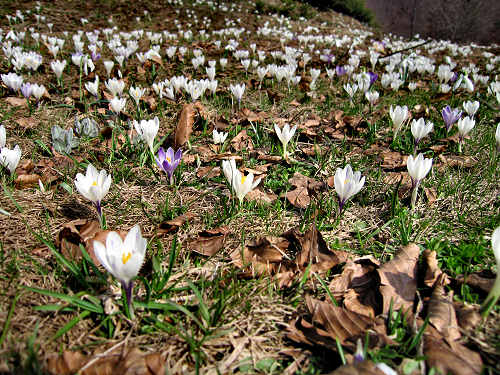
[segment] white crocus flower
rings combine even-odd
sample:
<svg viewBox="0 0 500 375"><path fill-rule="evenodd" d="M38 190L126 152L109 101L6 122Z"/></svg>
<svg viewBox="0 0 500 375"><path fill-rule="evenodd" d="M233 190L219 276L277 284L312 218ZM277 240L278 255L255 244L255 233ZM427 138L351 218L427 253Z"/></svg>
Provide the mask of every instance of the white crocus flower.
<svg viewBox="0 0 500 375"><path fill-rule="evenodd" d="M461 152L462 150L462 146L464 139L465 136L474 128L475 124L475 120L468 116L467 116L458 120L457 124L459 136L459 150L457 151Z"/></svg>
<svg viewBox="0 0 500 375"><path fill-rule="evenodd" d="M366 91L365 93L365 97L372 107L378 101L379 97L379 92L377 91Z"/></svg>
<svg viewBox="0 0 500 375"><path fill-rule="evenodd" d="M39 85L35 83L36 84L31 84L32 94L36 99L37 102L41 99L44 94L46 90L45 86L43 85Z"/></svg>
<svg viewBox="0 0 500 375"><path fill-rule="evenodd" d="M339 203L339 209L341 213L346 202L349 198L356 194L361 190L364 185L365 181L365 177L361 177L361 173L359 171L353 172L352 167L348 164L344 169L340 168L337 168L334 178L334 183L335 189L338 195Z"/></svg>
<svg viewBox="0 0 500 375"><path fill-rule="evenodd" d="M497 150L498 153L500 153L500 122L497 126L495 135Z"/></svg>
<svg viewBox="0 0 500 375"><path fill-rule="evenodd" d="M393 138L395 139L397 136L397 134L407 119L409 114L407 106L395 106L393 109L392 104L389 111L389 113L391 118L393 122L394 130L394 134Z"/></svg>
<svg viewBox="0 0 500 375"><path fill-rule="evenodd" d="M61 61L57 60L51 62L51 68L58 79L60 79L65 68L67 63L66 64L66 60Z"/></svg>
<svg viewBox="0 0 500 375"><path fill-rule="evenodd" d="M487 316L490 310L497 302L500 296L500 227L497 227L492 234L491 239L491 243L496 262L496 267L497 269L495 282L487 297L481 306L481 312L484 318Z"/></svg>
<svg viewBox="0 0 500 375"><path fill-rule="evenodd" d="M134 313L132 301L132 296L133 280L138 274L144 262L147 245L146 239L142 237L140 228L137 223L127 234L123 241L118 233L113 231L108 234L105 245L96 239L93 243L96 257L106 270L119 280L126 294L130 317L134 320Z"/></svg>
<svg viewBox="0 0 500 375"><path fill-rule="evenodd" d="M290 128L289 124L285 124L282 130L275 124L274 127L276 133L283 146L283 156L286 160L288 154L287 153L287 145L296 132L297 126L296 124L293 128Z"/></svg>
<svg viewBox="0 0 500 375"><path fill-rule="evenodd" d="M231 159L230 161L224 160L222 162L222 167L224 174L226 178L229 182L233 191L239 200L240 204L241 204L245 196L259 184L261 180L260 178L254 181L254 176L251 172L246 176L237 169L235 160Z"/></svg>
<svg viewBox="0 0 500 375"><path fill-rule="evenodd" d="M3 83L13 91L17 91L20 90L21 86L23 83L23 77L14 73L9 73L7 74L2 74L1 77Z"/></svg>
<svg viewBox="0 0 500 375"><path fill-rule="evenodd" d="M466 113L471 117L473 117L476 113L479 108L480 104L479 101L468 101L463 103L463 107Z"/></svg>
<svg viewBox="0 0 500 375"><path fill-rule="evenodd" d="M145 141L149 148L152 153L154 153L154 140L158 132L159 128L159 121L158 117L153 118L155 119L149 120L142 120L139 122L134 119L134 125L135 129L140 137Z"/></svg>
<svg viewBox="0 0 500 375"><path fill-rule="evenodd" d="M96 98L98 98L99 94L99 87L98 89L99 83L99 77L100 76L96 75L94 82L89 82L85 83L85 87L89 93L93 95Z"/></svg>
<svg viewBox="0 0 500 375"><path fill-rule="evenodd" d="M244 83L240 85L238 84L234 85L230 85L230 90L233 96L237 99L238 103L239 106L245 90L245 85Z"/></svg>
<svg viewBox="0 0 500 375"><path fill-rule="evenodd" d="M137 107L139 104L139 102L143 95L145 94L146 90L145 88L137 87L130 87L129 92L130 96L133 98L136 103Z"/></svg>
<svg viewBox="0 0 500 375"><path fill-rule="evenodd" d="M6 147L2 147L0 153L0 164L2 165L9 170L10 174L14 172L18 165L21 157L21 150L20 148L17 144L12 151L10 149Z"/></svg>
<svg viewBox="0 0 500 375"><path fill-rule="evenodd" d="M419 142L431 132L433 131L433 126L434 126L432 122L427 122L422 118L421 118L417 120L413 119L411 123L411 132L413 136L415 141L415 145L418 145Z"/></svg>
<svg viewBox="0 0 500 375"><path fill-rule="evenodd" d="M83 196L94 203L100 218L102 214L101 207L101 202L102 200L108 192L111 184L111 175L104 170L99 171L91 164L89 164L86 171L86 175L79 173L77 174L74 182L77 189L80 193Z"/></svg>
<svg viewBox="0 0 500 375"><path fill-rule="evenodd" d="M223 144L225 141L228 135L228 133L223 132L219 132L214 128L212 133L213 139L214 144Z"/></svg>
<svg viewBox="0 0 500 375"><path fill-rule="evenodd" d="M432 166L432 158L426 160L421 152L414 158L411 154L408 158L407 163L407 169L410 176L412 180L413 189L411 203L412 207L414 207L416 202L418 192L418 188L422 179L427 175L430 170Z"/></svg>
<svg viewBox="0 0 500 375"><path fill-rule="evenodd" d="M111 110L117 114L117 115L121 112L122 112L125 107L126 103L126 98L122 98L114 97L110 100L109 104L110 103Z"/></svg>
<svg viewBox="0 0 500 375"><path fill-rule="evenodd" d="M4 146L5 148L6 142L6 131L5 127L1 124L0 125L0 151Z"/></svg>
<svg viewBox="0 0 500 375"><path fill-rule="evenodd" d="M105 85L109 92L114 96L122 96L123 91L125 87L125 83L123 80L119 80L115 78L111 78L113 79L108 79L105 83Z"/></svg>
<svg viewBox="0 0 500 375"><path fill-rule="evenodd" d="M107 74L108 79L109 78L114 65L114 63L113 61L105 60L107 61L103 61L104 66Z"/></svg>

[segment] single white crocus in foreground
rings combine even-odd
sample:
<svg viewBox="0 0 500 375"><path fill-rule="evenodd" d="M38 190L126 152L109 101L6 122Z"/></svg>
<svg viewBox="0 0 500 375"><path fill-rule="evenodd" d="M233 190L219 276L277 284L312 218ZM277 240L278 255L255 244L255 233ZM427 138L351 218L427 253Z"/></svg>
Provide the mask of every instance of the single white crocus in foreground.
<svg viewBox="0 0 500 375"><path fill-rule="evenodd" d="M92 164L89 164L86 171L86 175L79 173L77 174L74 182L77 189L85 198L93 202L96 207L100 220L102 216L101 202L109 190L112 181L110 173L109 176L105 170L98 171Z"/></svg>
<svg viewBox="0 0 500 375"><path fill-rule="evenodd" d="M365 97L370 104L371 108L372 107L375 105L379 98L379 92L377 91L366 91L365 93Z"/></svg>
<svg viewBox="0 0 500 375"><path fill-rule="evenodd" d="M120 281L126 296L129 314L131 319L135 318L132 300L133 279L137 276L144 262L147 245L147 241L142 236L140 228L137 223L128 233L123 241L118 233L113 231L108 234L105 245L96 239L93 243L95 255L104 268L116 278Z"/></svg>
<svg viewBox="0 0 500 375"><path fill-rule="evenodd" d="M285 124L282 130L277 126L279 125L274 124L274 128L277 135L283 146L283 157L286 159L288 155L287 150L287 146L289 142L296 132L297 126L296 124L294 127L290 128L289 124Z"/></svg>
<svg viewBox="0 0 500 375"><path fill-rule="evenodd" d="M214 144L223 144L228 136L228 133L222 132L223 131L219 132L214 128L212 133L213 139Z"/></svg>
<svg viewBox="0 0 500 375"><path fill-rule="evenodd" d="M495 282L487 297L481 306L481 312L484 318L486 317L491 309L497 302L500 296L500 227L497 227L492 234L491 241L492 247L496 262L496 266L497 270Z"/></svg>
<svg viewBox="0 0 500 375"><path fill-rule="evenodd" d="M0 156L0 164L4 166L9 172L11 174L14 172L18 165L21 157L21 149L17 144L12 151L6 147L1 147Z"/></svg>
<svg viewBox="0 0 500 375"><path fill-rule="evenodd" d="M225 177L229 181L231 188L241 204L246 194L247 194L257 186L261 182L261 177L254 182L254 176L251 172L246 176L237 169L235 160L231 159L230 161L224 160L222 162L222 167Z"/></svg>
<svg viewBox="0 0 500 375"><path fill-rule="evenodd" d="M146 91L146 89L145 88L137 87L132 87L132 85L129 89L129 93L135 102L138 107L139 105L140 99L143 97Z"/></svg>
<svg viewBox="0 0 500 375"><path fill-rule="evenodd" d="M459 119L457 123L458 130L459 136L458 152L461 153L462 151L462 145L464 141L465 136L474 128L475 124L475 119L474 121L472 117L466 116L466 117Z"/></svg>
<svg viewBox="0 0 500 375"><path fill-rule="evenodd" d="M136 131L140 137L148 146L152 154L154 154L154 140L158 132L159 128L159 121L158 117L153 118L155 119L149 120L142 120L139 122L135 120L133 121L134 127Z"/></svg>
<svg viewBox="0 0 500 375"><path fill-rule="evenodd" d="M96 75L94 82L89 82L85 83L85 87L87 91L91 94L97 99L99 94L98 88L99 86L99 77L100 76Z"/></svg>
<svg viewBox="0 0 500 375"><path fill-rule="evenodd" d="M424 158L423 154L419 153L415 159L411 154L408 158L407 163L407 169L410 176L412 180L412 187L413 189L412 194L411 203L412 209L415 205L416 201L418 192L418 188L422 179L427 175L430 170L432 166L432 158L428 159Z"/></svg>
<svg viewBox="0 0 500 375"><path fill-rule="evenodd" d="M353 172L352 168L349 164L344 168L337 168L334 178L334 186L336 191L338 195L339 207L339 214L341 214L343 210L345 204L348 199L359 192L364 185L365 181L365 177L361 177L361 172L357 171Z"/></svg>
<svg viewBox="0 0 500 375"><path fill-rule="evenodd" d="M401 106L403 107L397 106L393 108L391 105L389 112L391 119L393 123L394 131L393 139L396 139L398 133L401 128L406 120L407 120L409 114L407 106Z"/></svg>
<svg viewBox="0 0 500 375"><path fill-rule="evenodd" d="M110 108L116 115L118 115L122 112L125 107L126 103L126 98L113 97L109 102Z"/></svg>

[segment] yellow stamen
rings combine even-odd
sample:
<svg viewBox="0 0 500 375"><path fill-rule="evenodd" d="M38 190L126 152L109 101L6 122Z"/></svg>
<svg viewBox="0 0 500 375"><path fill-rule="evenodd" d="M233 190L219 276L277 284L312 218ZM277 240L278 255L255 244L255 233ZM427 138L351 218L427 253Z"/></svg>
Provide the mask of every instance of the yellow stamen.
<svg viewBox="0 0 500 375"><path fill-rule="evenodd" d="M97 181L94 181L92 184L92 186L97 186Z"/></svg>
<svg viewBox="0 0 500 375"><path fill-rule="evenodd" d="M129 252L127 255L123 254L122 255L122 263L125 265L130 259L132 254Z"/></svg>
<svg viewBox="0 0 500 375"><path fill-rule="evenodd" d="M169 162L167 163L171 163L171 161L170 157L166 157L166 160Z"/></svg>
<svg viewBox="0 0 500 375"><path fill-rule="evenodd" d="M244 184L247 177L248 176L242 175L241 180L241 185L243 185Z"/></svg>

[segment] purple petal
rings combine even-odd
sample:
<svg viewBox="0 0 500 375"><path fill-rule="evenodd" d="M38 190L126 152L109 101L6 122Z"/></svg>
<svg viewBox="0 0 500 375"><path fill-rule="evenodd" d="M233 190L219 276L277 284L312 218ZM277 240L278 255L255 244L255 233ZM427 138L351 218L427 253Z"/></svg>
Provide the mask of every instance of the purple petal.
<svg viewBox="0 0 500 375"><path fill-rule="evenodd" d="M158 160L159 158L160 162L163 162L164 161L166 157L164 149L161 146L158 151Z"/></svg>
<svg viewBox="0 0 500 375"><path fill-rule="evenodd" d="M180 161L182 157L182 150L180 149L178 149L175 154L174 160Z"/></svg>

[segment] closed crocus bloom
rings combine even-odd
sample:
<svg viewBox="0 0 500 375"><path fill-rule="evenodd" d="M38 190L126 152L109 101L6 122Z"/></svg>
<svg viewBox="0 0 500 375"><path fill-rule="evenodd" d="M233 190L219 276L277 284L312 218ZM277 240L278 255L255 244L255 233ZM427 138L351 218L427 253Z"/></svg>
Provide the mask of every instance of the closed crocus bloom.
<svg viewBox="0 0 500 375"><path fill-rule="evenodd" d="M490 310L497 302L500 296L500 227L497 227L493 232L491 238L491 243L496 262L496 267L497 269L495 282L486 299L483 303L481 307L481 311L483 316L487 316Z"/></svg>
<svg viewBox="0 0 500 375"><path fill-rule="evenodd" d="M422 179L427 175L430 170L432 166L432 158L428 159L424 158L423 154L419 153L415 159L411 154L408 158L407 163L407 169L410 176L412 180L413 189L411 202L412 208L415 206L416 201L418 192L418 188Z"/></svg>
<svg viewBox="0 0 500 375"><path fill-rule="evenodd" d="M0 151L4 146L5 148L6 142L6 131L5 127L1 124L0 125ZM498 131L497 132L498 134Z"/></svg>
<svg viewBox="0 0 500 375"><path fill-rule="evenodd" d="M21 157L21 149L17 144L12 151L6 147L2 147L0 153L0 164L4 166L9 172L11 174L14 172L18 165Z"/></svg>
<svg viewBox="0 0 500 375"><path fill-rule="evenodd" d="M112 61L106 60L108 61L103 61L104 66L108 77L109 77L113 68L114 64L114 62Z"/></svg>
<svg viewBox="0 0 500 375"><path fill-rule="evenodd" d="M408 117L408 110L407 106L395 106L394 109L391 105L389 112L394 128L394 138L396 138L397 134Z"/></svg>
<svg viewBox="0 0 500 375"><path fill-rule="evenodd" d="M123 80L119 80L115 78L111 78L113 79L108 79L105 83L105 85L109 92L114 96L122 96L123 91L125 87L125 83Z"/></svg>
<svg viewBox="0 0 500 375"><path fill-rule="evenodd" d="M230 90L233 96L237 99L239 105L240 103L245 90L245 85L244 83L240 85L238 84L234 85L230 85Z"/></svg>
<svg viewBox="0 0 500 375"><path fill-rule="evenodd" d="M225 141L228 135L228 133L223 132L219 132L214 128L212 133L213 139L214 144L223 144Z"/></svg>
<svg viewBox="0 0 500 375"><path fill-rule="evenodd" d="M118 114L124 110L126 103L126 98L122 98L114 97L110 100L110 106L111 110L117 114Z"/></svg>
<svg viewBox="0 0 500 375"><path fill-rule="evenodd" d="M158 156L155 160L159 168L163 170L167 175L171 184L173 183L173 173L179 164L182 158L182 150L178 149L174 154L174 150L170 147L165 151L161 146L158 152Z"/></svg>
<svg viewBox="0 0 500 375"><path fill-rule="evenodd" d="M372 107L375 103L376 103L379 98L379 94L378 91L366 91L365 93L365 97Z"/></svg>
<svg viewBox="0 0 500 375"><path fill-rule="evenodd" d="M51 68L58 79L60 79L65 68L67 63L66 64L66 60L61 61L57 60L51 62Z"/></svg>
<svg viewBox="0 0 500 375"><path fill-rule="evenodd" d="M287 153L287 145L296 132L297 126L296 124L294 127L290 128L289 124L285 124L283 128L284 129L280 129L275 123L274 128L276 133L283 146L283 154L284 158L286 158L288 154Z"/></svg>
<svg viewBox="0 0 500 375"><path fill-rule="evenodd" d="M468 101L463 103L463 107L466 113L471 117L473 117L476 113L479 108L480 104L478 101Z"/></svg>
<svg viewBox="0 0 500 375"><path fill-rule="evenodd" d="M352 168L349 164L344 168L337 168L334 178L334 183L335 189L338 195L340 212L342 212L344 206L347 200L351 197L356 194L361 190L364 185L365 181L365 177L361 177L361 173L359 171L353 172Z"/></svg>
<svg viewBox="0 0 500 375"><path fill-rule="evenodd" d="M102 200L108 192L112 181L111 176L104 170L99 171L91 164L89 164L85 175L79 173L77 174L74 182L77 189L85 198L93 202L97 209L99 215L101 218L101 202Z"/></svg>
<svg viewBox="0 0 500 375"><path fill-rule="evenodd" d="M154 152L154 140L158 132L159 128L159 121L158 117L153 118L155 119L149 120L142 120L139 122L134 119L134 127L140 137L145 141L149 148L152 153Z"/></svg>
<svg viewBox="0 0 500 375"><path fill-rule="evenodd" d="M138 274L144 262L147 245L147 241L142 236L139 225L137 223L128 233L123 241L118 233L113 231L108 234L105 245L96 239L93 243L96 257L106 270L121 282L126 294L130 315L133 320L134 314L132 302L132 294L133 280Z"/></svg>
<svg viewBox="0 0 500 375"><path fill-rule="evenodd" d="M500 122L497 126L495 135L497 150L500 154Z"/></svg>
<svg viewBox="0 0 500 375"><path fill-rule="evenodd" d="M35 98L37 102L39 101L44 94L46 90L45 86L43 85L33 84L31 85L32 89L32 94Z"/></svg>
<svg viewBox="0 0 500 375"><path fill-rule="evenodd" d="M458 108L453 109L448 105L444 107L441 113L446 126L446 131L448 132L454 123L460 119L462 115L462 110L461 112Z"/></svg>
<svg viewBox="0 0 500 375"><path fill-rule="evenodd" d="M462 146L464 138L474 127L475 125L475 120L468 116L465 117L460 119L457 124L459 136L459 152L463 151L462 150Z"/></svg>
<svg viewBox="0 0 500 375"><path fill-rule="evenodd" d="M222 169L225 176L229 183L232 184L233 175L234 175L237 170L235 159L231 159L229 160L223 160L222 163Z"/></svg>
<svg viewBox="0 0 500 375"><path fill-rule="evenodd" d="M426 124L425 119L421 118L417 120L413 119L411 123L411 131L415 141L415 144L418 144L420 141L422 139L430 133L433 129L433 123L429 121Z"/></svg>

